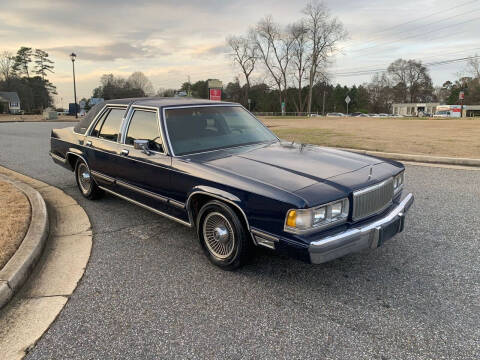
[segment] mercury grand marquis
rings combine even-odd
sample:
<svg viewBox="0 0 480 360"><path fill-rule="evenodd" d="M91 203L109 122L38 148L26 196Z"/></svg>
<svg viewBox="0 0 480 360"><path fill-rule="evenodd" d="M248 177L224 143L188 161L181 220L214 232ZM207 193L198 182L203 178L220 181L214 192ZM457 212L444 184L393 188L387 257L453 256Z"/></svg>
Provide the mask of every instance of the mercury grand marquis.
<svg viewBox="0 0 480 360"><path fill-rule="evenodd" d="M78 187L83 196L93 200L110 193L196 230L201 245L207 257L216 265L225 269L237 268L248 260L254 246L261 246L307 262L318 264L364 249L375 249L404 229L405 215L415 199L412 194L402 195L404 184L404 166L398 162L329 148L282 141L240 104L183 98L142 98L106 101L93 107L77 126L52 130L50 154L54 162L74 172Z"/></svg>

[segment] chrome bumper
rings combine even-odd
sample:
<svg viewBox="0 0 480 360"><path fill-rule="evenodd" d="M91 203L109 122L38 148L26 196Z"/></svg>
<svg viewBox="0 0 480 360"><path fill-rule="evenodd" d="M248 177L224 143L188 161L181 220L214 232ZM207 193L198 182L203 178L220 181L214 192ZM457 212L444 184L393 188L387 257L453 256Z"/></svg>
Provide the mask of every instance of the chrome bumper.
<svg viewBox="0 0 480 360"><path fill-rule="evenodd" d="M310 259L312 263L317 264L329 261L343 256L348 254L370 248L377 248L384 242L398 233L402 232L404 227L405 214L414 202L414 196L410 193L391 211L387 215L380 219L368 224L350 229L341 233L317 240L311 242L309 248Z"/></svg>

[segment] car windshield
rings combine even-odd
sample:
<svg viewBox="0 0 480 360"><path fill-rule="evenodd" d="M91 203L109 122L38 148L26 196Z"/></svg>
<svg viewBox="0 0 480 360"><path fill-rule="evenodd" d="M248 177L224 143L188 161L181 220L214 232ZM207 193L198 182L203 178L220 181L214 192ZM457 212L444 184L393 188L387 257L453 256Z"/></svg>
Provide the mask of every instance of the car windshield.
<svg viewBox="0 0 480 360"><path fill-rule="evenodd" d="M204 107L195 107L172 109L165 110L165 118L166 130L175 155L182 155L231 147L267 142L278 141L277 137L270 132L267 128L248 112L239 106L208 106Z"/></svg>

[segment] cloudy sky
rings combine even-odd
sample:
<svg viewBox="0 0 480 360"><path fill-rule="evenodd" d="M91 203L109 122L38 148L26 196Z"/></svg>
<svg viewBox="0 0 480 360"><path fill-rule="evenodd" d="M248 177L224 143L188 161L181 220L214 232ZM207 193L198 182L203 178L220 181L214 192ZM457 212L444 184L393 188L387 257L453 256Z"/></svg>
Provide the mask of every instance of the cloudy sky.
<svg viewBox="0 0 480 360"><path fill-rule="evenodd" d="M77 53L76 69L78 97L91 97L93 87L98 86L100 76L105 73L127 76L134 71L143 71L152 81L155 88L177 88L190 77L192 82L208 78L218 78L226 82L231 81L238 73L229 60L224 38L231 34L243 34L263 16L271 14L278 23L287 24L299 19L307 0L247 0L239 1L217 0L190 0L176 1L154 0L61 0L0 0L2 4L0 14L0 49L15 52L21 45L47 50L55 62L56 72L49 77L58 89L57 105L65 105L73 99L71 73L71 62L68 55L73 51ZM480 52L480 0L342 0L326 0L332 14L342 21L350 37L340 45L341 50L332 61L329 71L332 75L332 82L350 85L368 81L372 74L358 75L358 71L386 68L390 62L400 57L418 59L426 63L469 56ZM453 79L465 68L463 63L431 67L430 71L435 84L442 84L444 80Z"/></svg>

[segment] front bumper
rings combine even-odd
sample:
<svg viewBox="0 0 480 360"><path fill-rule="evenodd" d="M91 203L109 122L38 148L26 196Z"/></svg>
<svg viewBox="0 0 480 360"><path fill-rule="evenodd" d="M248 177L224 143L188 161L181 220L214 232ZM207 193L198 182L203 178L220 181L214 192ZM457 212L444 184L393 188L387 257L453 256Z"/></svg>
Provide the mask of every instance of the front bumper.
<svg viewBox="0 0 480 360"><path fill-rule="evenodd" d="M352 228L343 232L317 240L312 241L309 246L310 261L315 264L323 263L346 255L355 252L370 248L376 248L395 235L403 231L405 218L405 214L414 202L414 196L410 193L392 210L382 218L361 226Z"/></svg>

